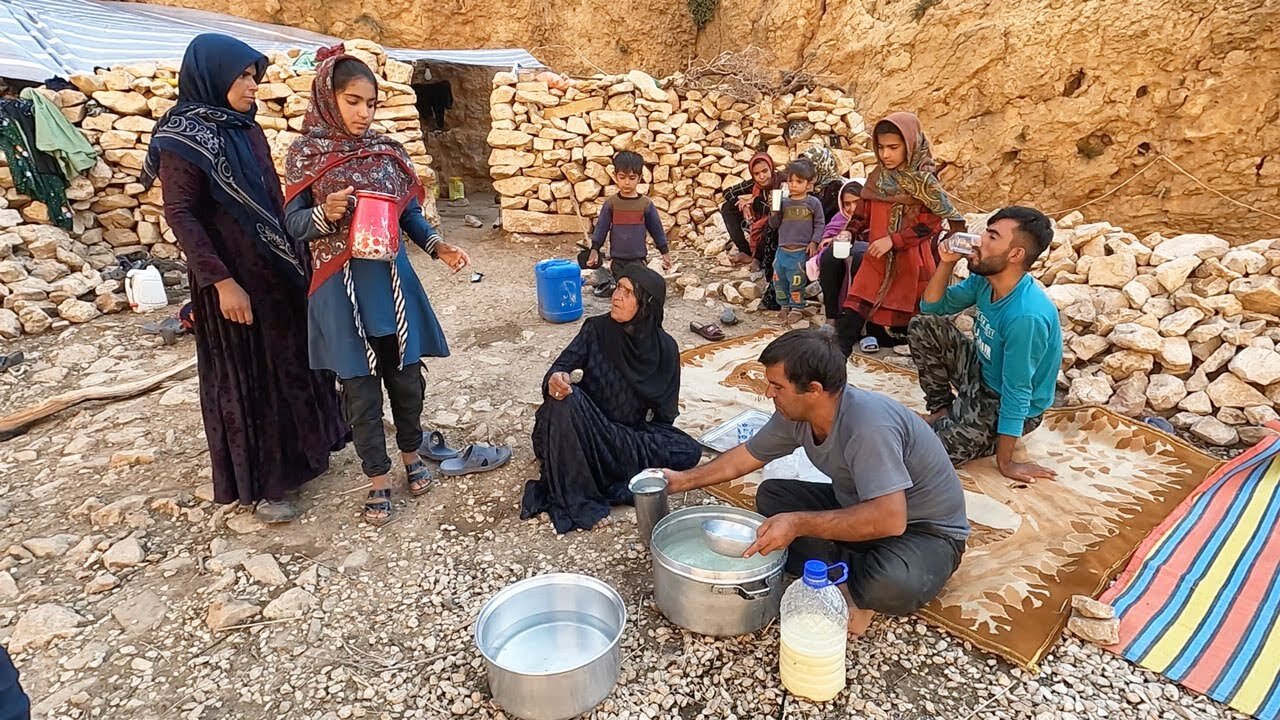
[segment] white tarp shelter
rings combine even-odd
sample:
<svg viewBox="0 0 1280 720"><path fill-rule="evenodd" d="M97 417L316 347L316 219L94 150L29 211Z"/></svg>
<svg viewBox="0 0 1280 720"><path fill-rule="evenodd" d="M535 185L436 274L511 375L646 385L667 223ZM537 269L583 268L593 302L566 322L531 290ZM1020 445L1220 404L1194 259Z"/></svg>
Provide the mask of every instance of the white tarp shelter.
<svg viewBox="0 0 1280 720"><path fill-rule="evenodd" d="M209 12L180 8L98 0L0 0L0 77L38 82L130 63L181 60L189 41L201 33L216 32L236 37L264 53L298 48L312 50L339 42L336 38L290 27L261 23ZM387 48L390 56L405 62L419 60L500 68L537 68L543 66L524 49L457 50L416 50Z"/></svg>

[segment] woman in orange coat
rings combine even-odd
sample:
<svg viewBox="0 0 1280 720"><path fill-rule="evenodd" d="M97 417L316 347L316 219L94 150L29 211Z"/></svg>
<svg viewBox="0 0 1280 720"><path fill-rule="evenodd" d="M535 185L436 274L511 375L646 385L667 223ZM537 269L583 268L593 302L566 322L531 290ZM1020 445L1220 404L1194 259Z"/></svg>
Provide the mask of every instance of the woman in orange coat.
<svg viewBox="0 0 1280 720"><path fill-rule="evenodd" d="M896 112L879 122L874 129L874 143L879 165L871 173L845 230L856 236L866 229L871 240L860 267L850 284L836 329L841 348L848 355L857 341L867 353L878 349L880 338L897 345L896 340L905 341L906 326L918 310L920 298L936 268L933 243L946 219L954 231L963 229L963 219L941 187L928 142L914 113Z"/></svg>

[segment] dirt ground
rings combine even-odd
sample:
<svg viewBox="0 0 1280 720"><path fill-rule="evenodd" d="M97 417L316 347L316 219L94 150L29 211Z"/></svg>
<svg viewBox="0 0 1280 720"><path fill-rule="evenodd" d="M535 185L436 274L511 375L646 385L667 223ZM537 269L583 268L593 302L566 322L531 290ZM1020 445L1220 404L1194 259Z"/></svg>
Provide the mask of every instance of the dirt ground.
<svg viewBox="0 0 1280 720"><path fill-rule="evenodd" d="M579 324L552 325L536 316L532 265L541 258L573 256L571 243L516 242L489 227L495 211L478 203L468 208L442 207L447 238L468 249L485 280L475 285L415 251L414 260L449 339L452 357L430 361L425 424L443 431L450 443L507 442L516 449L512 464L493 473L446 480L422 499L397 491L395 524L376 531L359 521L365 483L352 447L334 455L332 469L298 495L304 517L289 526L264 528L248 513L210 503L209 471L193 372L177 383L134 399L77 406L0 445L0 593L0 640L9 645L20 632L31 647L13 654L40 718L371 718L504 717L489 697L482 660L471 639L471 621L486 597L513 580L548 571L586 571L619 589L629 609L621 682L592 718L1146 718L1223 716L1220 708L1072 639L1063 644L1039 676L1031 676L910 619L878 619L869 636L850 648L849 690L832 703L817 706L787 697L776 676L776 627L730 640L695 636L665 621L653 604L648 554L636 539L633 511L621 508L603 529L557 536L545 519L519 520L522 484L537 474L529 441L541 378L554 356L575 334ZM190 337L166 348L137 327L160 317L125 314L22 342L28 363L0 376L0 415L72 388L118 383L167 369L194 355ZM691 320L714 321L719 308L684 301L673 287L665 325L685 349L704 342L687 330ZM250 607L239 629L212 633L205 620L212 606ZM47 630L53 641L31 643L29 611L65 611ZM710 261L677 251L678 260L711 281ZM754 332L762 318L746 313L732 334ZM134 541L143 549L137 558L111 557ZM712 501L700 493L673 499L673 506ZM605 311L606 302L587 297L587 315ZM485 227L467 228L462 213L479 215Z"/></svg>

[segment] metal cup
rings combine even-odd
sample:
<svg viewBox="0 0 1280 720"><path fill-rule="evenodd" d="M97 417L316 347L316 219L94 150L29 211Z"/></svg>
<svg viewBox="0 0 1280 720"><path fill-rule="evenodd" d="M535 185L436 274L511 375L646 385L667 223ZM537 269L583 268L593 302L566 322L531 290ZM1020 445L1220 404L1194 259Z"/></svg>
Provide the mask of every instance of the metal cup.
<svg viewBox="0 0 1280 720"><path fill-rule="evenodd" d="M648 548L654 528L669 512L667 492L667 480L661 470L653 469L646 469L635 475L629 482L629 488L633 492L640 540Z"/></svg>

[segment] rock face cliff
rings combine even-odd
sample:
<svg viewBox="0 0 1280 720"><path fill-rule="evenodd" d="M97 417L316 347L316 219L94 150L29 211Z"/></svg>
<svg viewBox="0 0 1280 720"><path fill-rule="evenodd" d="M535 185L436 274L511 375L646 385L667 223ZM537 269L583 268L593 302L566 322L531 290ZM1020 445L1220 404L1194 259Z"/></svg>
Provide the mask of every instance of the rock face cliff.
<svg viewBox="0 0 1280 720"><path fill-rule="evenodd" d="M683 0L566 4L540 0L457 0L452 6L395 0L328 3L317 0L269 0L256 6L224 0L163 0L346 36L365 36L390 44L442 47L525 46L559 69L571 72L622 71L634 67L660 75L682 69L692 55L707 57L752 45L768 50L778 68L805 70L850 91L868 120L897 109L918 111L940 159L948 163L943 180L959 197L985 208L1020 201L1051 211L1073 208L1127 181L1150 162L1158 163L1125 187L1083 209L1085 217L1110 219L1138 232L1167 229L1206 231L1236 239L1280 236L1280 219L1243 209L1154 158L1166 156L1228 198L1280 215L1280 32L1280 4L1272 0L846 0L738 0L722 3L710 25L696 32Z"/></svg>

